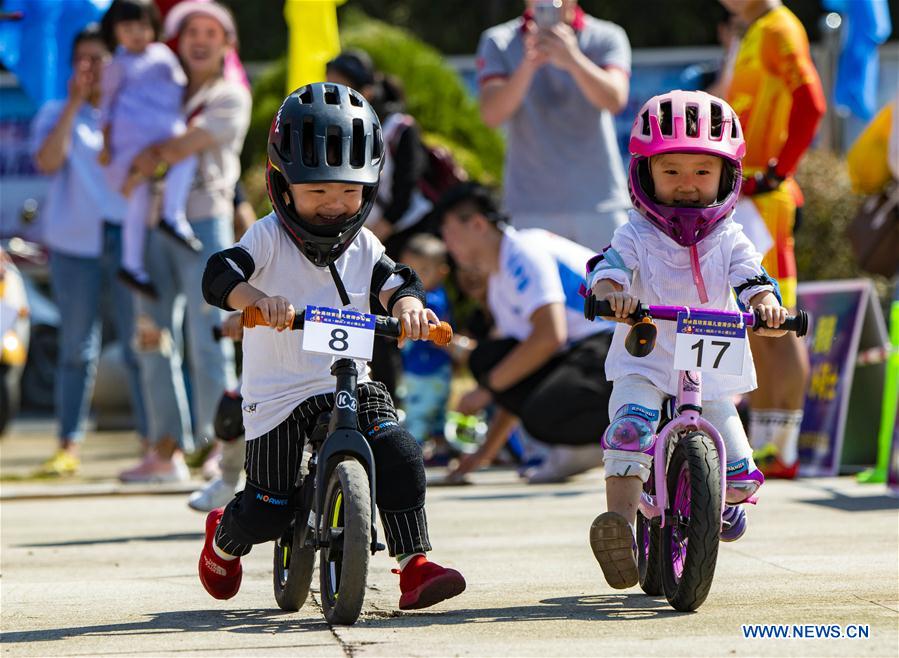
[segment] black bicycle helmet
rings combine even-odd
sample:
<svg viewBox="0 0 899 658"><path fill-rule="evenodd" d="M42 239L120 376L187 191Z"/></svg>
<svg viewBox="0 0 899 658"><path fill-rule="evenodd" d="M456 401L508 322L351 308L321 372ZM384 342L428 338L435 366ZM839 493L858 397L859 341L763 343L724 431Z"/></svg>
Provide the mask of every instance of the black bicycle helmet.
<svg viewBox="0 0 899 658"><path fill-rule="evenodd" d="M274 210L286 232L301 252L316 266L325 267L337 260L361 229L375 201L380 173L383 163L383 142L380 123L373 109L360 93L343 85L328 83L313 83L297 89L284 100L272 123L268 141L267 191ZM362 205L357 213L339 224L326 226L316 225L303 220L296 211L289 193L289 185L299 183L347 183L363 185Z"/></svg>

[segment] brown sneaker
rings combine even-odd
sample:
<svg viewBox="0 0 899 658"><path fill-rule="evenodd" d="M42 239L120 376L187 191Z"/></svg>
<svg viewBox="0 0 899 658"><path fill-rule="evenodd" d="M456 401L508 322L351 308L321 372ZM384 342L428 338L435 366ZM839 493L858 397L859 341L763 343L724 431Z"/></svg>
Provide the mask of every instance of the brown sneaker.
<svg viewBox="0 0 899 658"><path fill-rule="evenodd" d="M624 517L614 512L606 512L596 517L592 524L589 533L591 547L608 584L614 589L624 589L637 585L639 578L634 531Z"/></svg>

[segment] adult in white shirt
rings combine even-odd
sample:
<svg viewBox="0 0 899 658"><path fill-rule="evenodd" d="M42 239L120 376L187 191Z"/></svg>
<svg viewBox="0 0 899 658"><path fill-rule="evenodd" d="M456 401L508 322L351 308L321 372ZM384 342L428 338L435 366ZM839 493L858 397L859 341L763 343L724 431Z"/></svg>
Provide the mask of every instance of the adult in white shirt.
<svg viewBox="0 0 899 658"><path fill-rule="evenodd" d="M579 293L584 262L591 257L590 249L541 229L517 231L507 225L490 191L475 183L465 183L450 191L440 206L443 237L454 260L463 267L476 270L487 279L487 307L493 317L499 338L481 342L470 356L469 366L479 386L462 397L458 410L472 414L495 402L498 408L484 443L477 452L463 460L453 474L456 478L492 460L519 420L529 435L553 447L543 465L527 474L530 482L557 481L601 463L600 438L609 421L607 408L611 387L604 374L605 359L611 340L611 324L588 322L583 315L583 299Z"/></svg>

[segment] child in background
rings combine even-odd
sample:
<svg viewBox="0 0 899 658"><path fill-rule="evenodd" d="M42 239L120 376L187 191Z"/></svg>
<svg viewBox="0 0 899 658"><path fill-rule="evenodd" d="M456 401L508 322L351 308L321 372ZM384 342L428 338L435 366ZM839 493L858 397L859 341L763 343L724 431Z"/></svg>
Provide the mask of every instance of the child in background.
<svg viewBox="0 0 899 658"><path fill-rule="evenodd" d="M128 205L123 227L123 254L119 277L128 285L139 292L154 298L159 296L144 266L144 249L151 202L151 183L131 170L131 164L136 156L147 147L182 133L187 129L182 105L187 79L174 53L158 40L161 27L159 12L151 0L115 0L102 21L106 36L116 44L115 53L102 78L101 121L105 144L100 155L101 164L107 165L112 186L128 196ZM196 169L196 156L190 156L169 167L165 175L165 186L158 228L193 252L203 249L186 218L185 206Z"/></svg>
<svg viewBox="0 0 899 658"><path fill-rule="evenodd" d="M212 472L209 483L189 495L188 505L197 511L208 512L227 504L241 488L241 478L245 461L246 445L242 414L242 398L238 390L225 392L219 402L214 420L215 444L212 454L208 457L203 465L204 477L207 470ZM222 325L222 339L229 339L238 342L243 339L242 314L236 313L229 316Z"/></svg>
<svg viewBox="0 0 899 658"><path fill-rule="evenodd" d="M637 115L631 132L629 190L634 206L627 223L616 230L610 246L589 262L587 283L598 300L608 300L619 322L626 322L639 303L737 310L737 302L754 309L771 329L758 329L759 335L780 336L785 332L776 330L787 316L777 294L777 286L761 266L761 256L731 216L739 195L745 143L738 118L727 102L703 92L674 91L649 99ZM652 465L655 437L665 397L678 394L678 372L674 368L675 327L666 322L659 328L654 351L643 359L632 356L625 349L626 326L617 327L606 363L606 377L614 383L609 405L610 424L602 437L605 464L607 511L595 518L590 531L590 545L609 585L619 590L638 584L634 528L638 502ZM751 354L747 349L742 377L704 373L702 413L721 433L727 452L727 487L721 541L736 541L747 529L743 505L766 479L755 465L749 442L731 397L757 387Z"/></svg>
<svg viewBox="0 0 899 658"><path fill-rule="evenodd" d="M442 441L452 374L452 361L448 351L430 342L408 342L402 350L405 419L404 424L409 433L417 439L420 445L425 445L430 438ZM419 275L426 292L426 307L432 309L441 318L449 319L449 308L447 295L443 283L449 272L446 247L436 236L422 233L412 237L405 246L400 258L401 262L408 265Z"/></svg>

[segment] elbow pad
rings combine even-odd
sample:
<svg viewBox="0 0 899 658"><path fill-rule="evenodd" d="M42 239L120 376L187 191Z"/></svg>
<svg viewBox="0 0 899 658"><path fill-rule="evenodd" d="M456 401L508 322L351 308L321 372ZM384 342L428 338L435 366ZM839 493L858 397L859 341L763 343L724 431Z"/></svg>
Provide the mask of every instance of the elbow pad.
<svg viewBox="0 0 899 658"><path fill-rule="evenodd" d="M746 280L744 283L734 288L734 291L740 310L744 312L748 311L748 303L750 298L759 292L766 290L770 290L775 296L779 303L783 304L781 293L777 280L771 277L763 267L762 273L751 279Z"/></svg>
<svg viewBox="0 0 899 658"><path fill-rule="evenodd" d="M372 273L371 288L371 297L380 307L379 294L390 277L396 274L403 279L403 283L394 291L389 300L386 310L388 314L392 314L393 307L398 300L404 297L414 297L420 300L426 306L426 293L418 276L409 266L395 262L384 254L375 266Z"/></svg>
<svg viewBox="0 0 899 658"><path fill-rule="evenodd" d="M207 262L202 279L202 287L204 298L208 304L231 311L235 310L228 305L226 300L231 291L241 282L247 282L255 270L255 264L249 253L241 247L233 247L213 254Z"/></svg>

